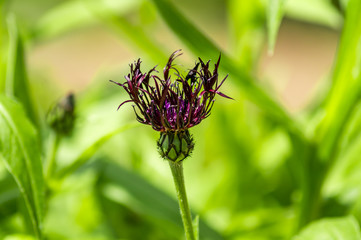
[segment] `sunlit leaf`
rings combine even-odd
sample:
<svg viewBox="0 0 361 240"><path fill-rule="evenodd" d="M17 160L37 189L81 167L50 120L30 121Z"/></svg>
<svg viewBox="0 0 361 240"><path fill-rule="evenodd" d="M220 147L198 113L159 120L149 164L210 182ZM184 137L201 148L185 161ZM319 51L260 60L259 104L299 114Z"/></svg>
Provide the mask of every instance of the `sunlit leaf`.
<svg viewBox="0 0 361 240"><path fill-rule="evenodd" d="M268 50L270 54L273 54L274 49L278 31L279 28L283 17L284 11L284 6L285 0L270 0L268 4L267 24L268 36Z"/></svg>
<svg viewBox="0 0 361 240"><path fill-rule="evenodd" d="M340 29L342 25L343 18L339 11L332 5L332 1L322 0L286 0L285 9L285 14L287 17L315 24L318 24L336 29Z"/></svg>
<svg viewBox="0 0 361 240"><path fill-rule="evenodd" d="M129 21L126 17L120 15L116 12L110 9L106 12L100 12L97 7L91 4L87 4L88 9L101 21L112 29L114 30L114 32L125 38L129 41L129 44L134 46L139 49L148 56L155 61L165 60L169 57L164 51L162 47L156 43L150 35L146 33L143 28L139 25L134 24Z"/></svg>
<svg viewBox="0 0 361 240"><path fill-rule="evenodd" d="M99 21L110 27L116 33L129 40L129 44L134 46L141 50L152 58L155 61L167 59L167 55L162 50L161 46L158 46L148 34L141 27L130 22L124 17L128 12L133 11L139 6L141 1L135 0L118 1L114 0L93 1L89 0L85 0L81 1L68 1L61 4L56 7L43 16L33 30L34 39L40 40L58 36L58 35L95 23Z"/></svg>
<svg viewBox="0 0 361 240"><path fill-rule="evenodd" d="M197 29L186 17L182 15L170 1L166 0L153 0L153 1L159 12L165 21L168 25L183 42L197 54L201 54L201 57L206 56L217 56L220 52L218 47L204 34Z"/></svg>
<svg viewBox="0 0 361 240"><path fill-rule="evenodd" d="M345 9L347 8L347 3L348 5L349 0L339 0L340 4L344 10Z"/></svg>
<svg viewBox="0 0 361 240"><path fill-rule="evenodd" d="M10 15L7 20L8 20L9 40L9 51L8 55L6 76L5 89L7 95L16 97L23 105L27 114L34 124L37 122L37 118L29 89L29 85L27 77L27 73L25 63L25 56L23 44L17 28L16 20L14 15Z"/></svg>
<svg viewBox="0 0 361 240"><path fill-rule="evenodd" d="M5 20L3 14L1 14L0 17L0 93L3 93L4 89L5 81L5 76L6 70L5 72L6 67L5 54L7 45L6 42L6 33L4 21ZM4 1L1 1L0 4L0 12L3 12Z"/></svg>
<svg viewBox="0 0 361 240"><path fill-rule="evenodd" d="M329 240L333 239L342 240L360 240L361 238L360 228L356 219L352 217L343 217L345 218L322 219L311 224L301 231L301 233L293 238L293 240Z"/></svg>
<svg viewBox="0 0 361 240"><path fill-rule="evenodd" d="M230 39L232 51L232 55L239 63L242 69L246 69L251 72L253 72L257 66L257 63L263 49L264 41L264 22L266 17L264 4L260 0L248 1L229 0L227 6L227 12L229 16L230 34Z"/></svg>
<svg viewBox="0 0 361 240"><path fill-rule="evenodd" d="M44 213L44 185L39 144L36 130L26 116L26 115L20 104L0 94L0 157L5 163L7 169L11 173L15 180L25 201L33 226L35 232L38 237L41 237L42 221Z"/></svg>
<svg viewBox="0 0 361 240"><path fill-rule="evenodd" d="M16 184L13 178L10 174L6 174L3 178L0 178L0 220L1 220L5 219L13 214L17 211L17 199L19 198L20 194Z"/></svg>
<svg viewBox="0 0 361 240"><path fill-rule="evenodd" d="M73 31L81 27L87 26L93 24L97 21L96 17L89 10L87 5L93 2L91 1L80 1L66 1L58 5L51 10L47 11L45 15L41 17L37 24L34 26L33 33L33 37L37 40L43 40L55 37L70 31ZM119 14L125 14L139 5L139 1L135 0L125 0L121 1L113 0L103 0L101 1L93 1L96 6L97 10L103 14L106 14L111 11L111 12L115 11Z"/></svg>
<svg viewBox="0 0 361 240"><path fill-rule="evenodd" d="M326 194L333 196L334 195L343 195L343 194L358 188L359 188L361 179L361 175L358 173L361 168L361 162L359 161L361 153L361 136L360 132L361 124L361 104L358 103L343 132L342 140L339 145L340 145L340 152L336 160L335 164L333 164L328 177L326 181L326 187L325 185ZM351 194L350 197L353 198L357 198L358 194Z"/></svg>
<svg viewBox="0 0 361 240"><path fill-rule="evenodd" d="M346 197L345 201L351 202L357 199L359 195L358 190L360 186L361 176L359 173L361 166L360 158L361 152L361 135L359 134L346 144L347 148L342 151L337 159L336 163L332 167L327 179L325 186L325 191L327 195L336 196ZM353 191L356 194L348 194ZM359 132L358 128L357 130L358 134Z"/></svg>
<svg viewBox="0 0 361 240"><path fill-rule="evenodd" d="M21 234L18 234L14 235L10 235L5 237L4 240L37 240L34 237L26 235Z"/></svg>
<svg viewBox="0 0 361 240"><path fill-rule="evenodd" d="M192 224L193 224L194 233L196 240L199 240L199 215L197 215L194 219Z"/></svg>
<svg viewBox="0 0 361 240"><path fill-rule="evenodd" d="M110 139L117 134L121 133L122 132L135 127L139 125L138 122L135 126L135 124L129 124L114 130L100 137L81 152L79 156L73 161L73 163L66 167L60 170L58 174L57 175L58 178L62 178L74 172L83 165L90 159L93 157L93 156L99 149L101 147Z"/></svg>
<svg viewBox="0 0 361 240"><path fill-rule="evenodd" d="M321 123L316 136L315 136L321 146L320 155L322 159L327 160L337 149L335 146L340 138L340 135L354 108L359 99L361 92L361 20L360 16L361 12L361 1L357 0L350 0L346 13L346 18L340 44L333 75L333 85L328 97L324 110L324 117Z"/></svg>

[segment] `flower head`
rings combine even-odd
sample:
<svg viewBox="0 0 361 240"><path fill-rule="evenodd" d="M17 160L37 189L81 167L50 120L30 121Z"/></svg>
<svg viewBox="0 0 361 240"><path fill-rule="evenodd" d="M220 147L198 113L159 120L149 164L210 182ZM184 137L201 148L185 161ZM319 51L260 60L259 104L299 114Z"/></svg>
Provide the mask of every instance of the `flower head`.
<svg viewBox="0 0 361 240"><path fill-rule="evenodd" d="M138 121L144 124L151 125L154 130L162 132L175 132L184 131L196 125L209 116L214 103L215 96L219 95L226 98L231 98L220 92L219 89L226 79L228 75L219 83L218 78L218 69L221 57L220 55L214 67L213 71L210 71L209 62L204 63L199 57L199 62L195 64L194 68L190 70L186 76L183 76L173 63L176 58L181 55L180 50L172 53L166 65L163 70L163 76L159 77L153 73L157 72L155 67L146 73L142 73L140 67L141 63L140 59L130 66L130 73L125 77L126 81L124 83L120 83L110 80L114 83L122 87L129 95L130 99L125 101L119 105L118 109L124 104L130 102L134 103L133 107Z"/></svg>
<svg viewBox="0 0 361 240"><path fill-rule="evenodd" d="M124 88L130 98L119 105L118 109L124 104L130 102L134 103L133 108L137 119L140 123L151 125L153 129L160 132L160 137L157 143L161 156L166 159L175 162L180 162L189 156L193 150L194 146L193 138L189 133L188 129L196 125L209 116L214 103L214 99L216 95L231 99L231 98L220 92L219 89L226 79L228 75L219 83L218 78L218 68L220 63L221 55L214 67L213 71L210 71L210 61L205 63L200 59L190 71L184 76L180 72L173 63L176 57L181 55L180 50L172 53L166 65L163 70L163 76L159 77L153 73L157 73L156 66L146 73L142 73L140 69L141 62L140 59L130 66L130 73L125 77L126 81L124 83L112 82Z"/></svg>

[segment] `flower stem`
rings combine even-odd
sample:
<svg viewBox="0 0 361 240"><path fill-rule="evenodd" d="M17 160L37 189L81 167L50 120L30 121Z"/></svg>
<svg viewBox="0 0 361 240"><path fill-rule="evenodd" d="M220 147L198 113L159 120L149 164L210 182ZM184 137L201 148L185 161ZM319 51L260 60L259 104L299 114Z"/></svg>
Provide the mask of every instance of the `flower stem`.
<svg viewBox="0 0 361 240"><path fill-rule="evenodd" d="M55 133L53 140L52 138L52 143L50 151L48 156L47 163L46 171L45 176L47 179L51 178L53 174L56 167L56 154L59 146L60 140L61 137L60 137L58 133Z"/></svg>
<svg viewBox="0 0 361 240"><path fill-rule="evenodd" d="M186 240L195 240L195 237L192 223L192 219L190 209L188 203L185 187L183 171L183 166L182 161L178 162L175 162L169 161L169 163L172 173L175 185L177 195L183 224L185 230Z"/></svg>

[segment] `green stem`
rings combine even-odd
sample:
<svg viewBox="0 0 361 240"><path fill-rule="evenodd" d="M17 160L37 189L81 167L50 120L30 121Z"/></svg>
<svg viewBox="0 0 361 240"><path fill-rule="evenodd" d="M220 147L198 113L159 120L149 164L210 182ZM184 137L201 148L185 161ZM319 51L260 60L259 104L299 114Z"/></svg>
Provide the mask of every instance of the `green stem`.
<svg viewBox="0 0 361 240"><path fill-rule="evenodd" d="M195 240L195 237L192 223L192 219L190 209L188 203L185 187L182 161L180 162L175 162L169 161L169 163L172 173L175 185L177 195L179 203L180 210L182 218L183 224L185 230L186 240Z"/></svg>
<svg viewBox="0 0 361 240"><path fill-rule="evenodd" d="M301 170L303 175L301 188L302 190L302 200L300 205L300 209L297 230L298 231L300 230L309 223L321 217L322 199L321 192L322 194L322 188L324 183L328 165L320 159L317 155L317 150L313 147L308 149L308 153L305 158L303 167Z"/></svg>
<svg viewBox="0 0 361 240"><path fill-rule="evenodd" d="M314 220L318 219L320 216L321 198L322 179L312 182L310 181L303 191L302 201L300 206L299 219L298 225L297 228L297 232L299 231L305 226Z"/></svg>
<svg viewBox="0 0 361 240"><path fill-rule="evenodd" d="M47 179L51 178L53 176L55 168L56 168L56 155L59 145L61 136L60 138L59 134L55 133L53 139L52 138L52 143L50 151L48 155L46 173L46 175L45 175Z"/></svg>

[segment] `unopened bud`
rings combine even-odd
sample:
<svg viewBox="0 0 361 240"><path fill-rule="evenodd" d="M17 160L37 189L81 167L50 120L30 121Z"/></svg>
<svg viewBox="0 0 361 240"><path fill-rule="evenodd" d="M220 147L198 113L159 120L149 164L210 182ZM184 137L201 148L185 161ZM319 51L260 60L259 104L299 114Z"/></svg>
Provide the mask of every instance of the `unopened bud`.
<svg viewBox="0 0 361 240"><path fill-rule="evenodd" d="M70 93L59 102L52 107L49 112L47 116L47 121L51 128L59 134L67 135L71 134L72 131L74 126L75 118L75 101L74 94Z"/></svg>

